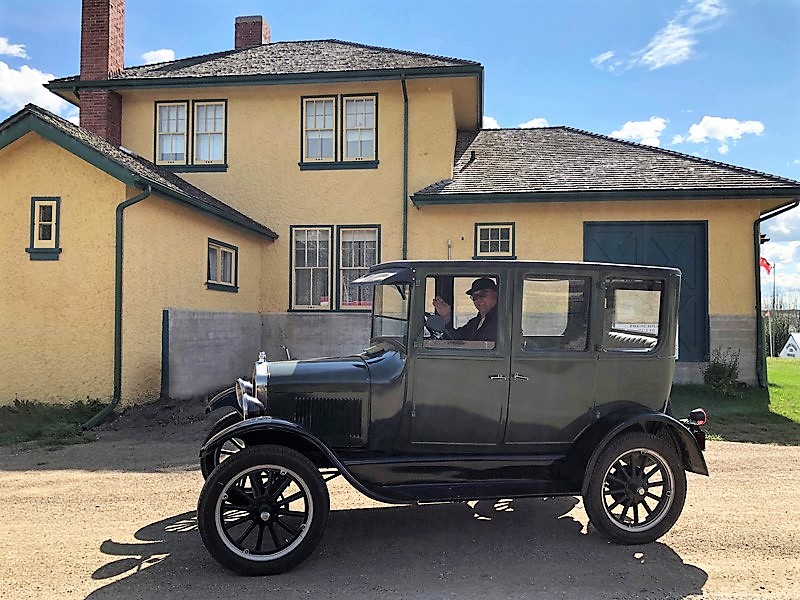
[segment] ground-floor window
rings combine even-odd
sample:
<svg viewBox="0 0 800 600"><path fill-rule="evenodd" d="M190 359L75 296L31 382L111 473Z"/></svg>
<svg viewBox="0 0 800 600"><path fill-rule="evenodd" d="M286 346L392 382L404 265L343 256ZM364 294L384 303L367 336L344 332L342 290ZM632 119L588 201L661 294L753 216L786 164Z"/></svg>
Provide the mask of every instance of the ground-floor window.
<svg viewBox="0 0 800 600"><path fill-rule="evenodd" d="M220 291L238 291L238 248L230 244L209 238L208 241L207 288Z"/></svg>
<svg viewBox="0 0 800 600"><path fill-rule="evenodd" d="M369 310L372 303L372 289L364 286L355 286L350 283L367 272L369 267L379 262L380 225L321 225L317 226L291 226L291 297L290 308L294 310Z"/></svg>

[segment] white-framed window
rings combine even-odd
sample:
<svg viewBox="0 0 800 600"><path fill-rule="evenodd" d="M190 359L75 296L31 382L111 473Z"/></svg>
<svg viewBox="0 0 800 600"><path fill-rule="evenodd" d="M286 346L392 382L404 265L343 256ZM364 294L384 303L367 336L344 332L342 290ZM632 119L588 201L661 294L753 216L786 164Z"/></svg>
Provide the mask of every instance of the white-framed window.
<svg viewBox="0 0 800 600"><path fill-rule="evenodd" d="M57 247L56 243L58 222L57 219L57 201L54 199L34 199L34 214L32 247L52 249Z"/></svg>
<svg viewBox="0 0 800 600"><path fill-rule="evenodd" d="M344 139L343 143L344 151L344 160L374 160L375 156L375 96L365 97L344 97Z"/></svg>
<svg viewBox="0 0 800 600"><path fill-rule="evenodd" d="M322 310L329 310L331 306L331 269L332 265L331 248L332 226L299 226L291 228L292 261L291 309Z"/></svg>
<svg viewBox="0 0 800 600"><path fill-rule="evenodd" d="M158 102L156 106L156 164L162 164L185 165L187 161L187 102Z"/></svg>
<svg viewBox="0 0 800 600"><path fill-rule="evenodd" d="M207 287L209 289L229 291L234 291L238 290L238 248L231 244L208 238Z"/></svg>
<svg viewBox="0 0 800 600"><path fill-rule="evenodd" d="M347 310L371 308L373 297L373 287L365 285L352 285L351 282L366 274L371 266L378 263L379 235L379 227L375 226L340 226L337 231L338 237L339 308Z"/></svg>
<svg viewBox="0 0 800 600"><path fill-rule="evenodd" d="M474 258L514 258L515 250L515 238L514 240L515 227L515 223L475 223Z"/></svg>
<svg viewBox="0 0 800 600"><path fill-rule="evenodd" d="M30 260L58 260L61 252L59 235L60 225L60 207L61 197L31 197L30 240L29 247L24 250L29 254Z"/></svg>
<svg viewBox="0 0 800 600"><path fill-rule="evenodd" d="M336 137L335 122L335 98L329 97L327 98L308 98L304 99L303 111L304 115L304 146L303 161L335 161L335 141Z"/></svg>
<svg viewBox="0 0 800 600"><path fill-rule="evenodd" d="M224 163L225 159L226 103L222 101L203 101L194 103L194 163L199 164L217 164Z"/></svg>

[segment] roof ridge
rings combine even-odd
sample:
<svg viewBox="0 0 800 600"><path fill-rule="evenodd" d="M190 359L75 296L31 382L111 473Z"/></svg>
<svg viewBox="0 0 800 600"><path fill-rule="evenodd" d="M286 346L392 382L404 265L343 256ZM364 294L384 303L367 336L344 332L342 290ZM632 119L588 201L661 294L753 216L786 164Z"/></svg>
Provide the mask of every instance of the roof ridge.
<svg viewBox="0 0 800 600"><path fill-rule="evenodd" d="M561 127L565 130L617 143L647 150L653 152L667 154L697 162L714 166L724 168L738 172L764 177L786 183L796 184L800 183L799 181L777 175L711 159L704 158L673 150L657 146L653 146L613 137L569 126Z"/></svg>
<svg viewBox="0 0 800 600"><path fill-rule="evenodd" d="M340 43L347 45L359 47L368 48L385 51L389 51L412 56L434 58L467 64L480 65L480 62L467 59L464 59L429 53L401 49L384 46L379 46L344 40L333 38L322 40L308 40L311 41L328 41Z"/></svg>

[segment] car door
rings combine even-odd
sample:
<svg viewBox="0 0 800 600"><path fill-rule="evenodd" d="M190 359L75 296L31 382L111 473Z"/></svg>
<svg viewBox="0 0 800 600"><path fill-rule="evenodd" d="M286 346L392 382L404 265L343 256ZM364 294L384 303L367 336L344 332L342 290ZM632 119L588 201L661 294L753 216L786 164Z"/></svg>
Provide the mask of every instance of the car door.
<svg viewBox="0 0 800 600"><path fill-rule="evenodd" d="M488 447L499 447L508 399L509 379L509 341L507 333L509 322L509 286L503 272L477 272L464 274L432 273L425 278L426 284L417 292L426 296L417 305L423 304L431 312L433 295L441 295L453 308L453 326L457 327L478 313L465 292L476 278L489 277L498 283L498 324L496 341L479 341L438 339L420 330L419 335L413 342L410 389L411 401L409 438L411 446L421 450L427 445L443 451L468 451L475 448L485 452Z"/></svg>
<svg viewBox="0 0 800 600"><path fill-rule="evenodd" d="M566 447L590 424L596 386L597 356L592 339L592 294L597 277L589 270L564 272L551 268L518 272L515 283L517 290L513 312L513 328L508 416L504 439L505 447L517 451L556 452Z"/></svg>

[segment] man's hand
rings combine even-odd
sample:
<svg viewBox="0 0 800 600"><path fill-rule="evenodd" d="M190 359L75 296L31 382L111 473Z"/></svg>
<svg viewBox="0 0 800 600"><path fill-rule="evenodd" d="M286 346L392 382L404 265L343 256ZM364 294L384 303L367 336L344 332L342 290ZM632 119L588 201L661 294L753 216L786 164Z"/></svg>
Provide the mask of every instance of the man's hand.
<svg viewBox="0 0 800 600"><path fill-rule="evenodd" d="M436 296L432 302L435 312L441 316L445 321L445 322L449 322L451 316L452 310L449 304L446 303L440 296Z"/></svg>

